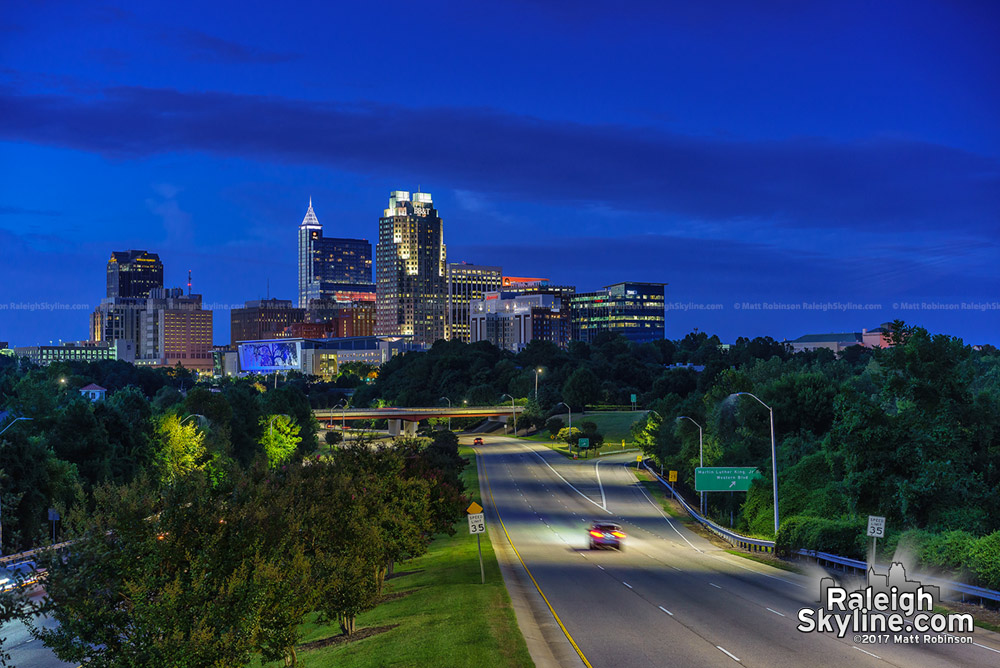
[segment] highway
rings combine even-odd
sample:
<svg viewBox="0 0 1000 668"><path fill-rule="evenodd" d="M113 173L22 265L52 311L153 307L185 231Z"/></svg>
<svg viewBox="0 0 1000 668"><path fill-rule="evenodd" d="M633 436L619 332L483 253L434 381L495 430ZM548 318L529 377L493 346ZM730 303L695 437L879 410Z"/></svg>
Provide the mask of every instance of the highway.
<svg viewBox="0 0 1000 668"><path fill-rule="evenodd" d="M18 668L61 668L79 665L65 662L58 659L53 652L40 641L33 638L24 624L18 621L3 626L0 630L0 636L4 637L3 649L7 651L11 657L9 665ZM37 600L44 596L44 590L40 587L35 587L29 596L32 600ZM36 623L45 628L52 628L57 624L50 618L46 618Z"/></svg>
<svg viewBox="0 0 1000 668"><path fill-rule="evenodd" d="M799 608L816 607L819 596L818 579L780 570L732 555L669 519L647 495L625 463L635 467L635 453L573 462L537 443L487 435L484 446L476 446L480 467L480 479L491 537L497 547L509 550L508 537L548 603L536 603L536 609L552 609L565 629L564 635L555 624L546 634L547 642L569 644L563 635L571 637L583 658L568 650L573 661L598 667L683 666L764 666L773 667L826 666L1000 666L1000 635L976 628L973 644L856 644L850 631L842 640L834 634L802 633L796 629ZM587 527L596 518L620 522L628 534L624 551L588 549Z"/></svg>

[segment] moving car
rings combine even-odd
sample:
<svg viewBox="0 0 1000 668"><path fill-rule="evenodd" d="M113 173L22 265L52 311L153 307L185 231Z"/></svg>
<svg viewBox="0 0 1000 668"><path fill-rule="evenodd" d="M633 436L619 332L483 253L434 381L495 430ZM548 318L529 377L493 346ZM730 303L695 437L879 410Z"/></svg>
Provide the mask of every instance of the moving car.
<svg viewBox="0 0 1000 668"><path fill-rule="evenodd" d="M480 437L476 437L473 442L473 445L483 445L484 443L482 438Z"/></svg>
<svg viewBox="0 0 1000 668"><path fill-rule="evenodd" d="M38 581L44 573L44 569L39 569L34 561L26 561L1 568L0 569L0 591L28 586Z"/></svg>
<svg viewBox="0 0 1000 668"><path fill-rule="evenodd" d="M590 545L590 549L595 549L599 547L612 547L622 551L623 549L623 542L626 536L621 526L615 523L603 522L594 522L588 531Z"/></svg>

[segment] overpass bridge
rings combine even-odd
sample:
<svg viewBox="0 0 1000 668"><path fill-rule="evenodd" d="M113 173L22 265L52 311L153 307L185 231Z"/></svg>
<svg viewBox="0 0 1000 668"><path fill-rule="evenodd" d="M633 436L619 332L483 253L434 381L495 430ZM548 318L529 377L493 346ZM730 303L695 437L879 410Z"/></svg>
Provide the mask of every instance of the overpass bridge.
<svg viewBox="0 0 1000 668"><path fill-rule="evenodd" d="M382 419L388 420L390 435L415 435L419 421L432 418L462 418L475 417L486 418L505 422L524 411L524 406L501 406L453 407L369 408L340 408L316 409L312 412L318 421L328 424L340 420L343 425L348 421Z"/></svg>

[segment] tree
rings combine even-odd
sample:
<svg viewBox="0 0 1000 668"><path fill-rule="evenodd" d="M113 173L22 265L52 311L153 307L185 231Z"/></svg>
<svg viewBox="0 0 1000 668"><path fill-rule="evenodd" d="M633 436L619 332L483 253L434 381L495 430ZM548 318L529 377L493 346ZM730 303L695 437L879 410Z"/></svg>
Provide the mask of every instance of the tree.
<svg viewBox="0 0 1000 668"><path fill-rule="evenodd" d="M159 419L156 429L158 447L155 458L162 482L172 484L190 473L203 467L206 459L206 450L204 444L204 435L192 421L185 422L175 414L168 414Z"/></svg>
<svg viewBox="0 0 1000 668"><path fill-rule="evenodd" d="M260 443L270 466L275 467L285 463L291 458L302 439L299 436L299 426L289 415L273 415L260 417L260 424L262 431Z"/></svg>
<svg viewBox="0 0 1000 668"><path fill-rule="evenodd" d="M549 434L551 438L556 438L559 432L564 428L565 424L561 418L555 417L550 417L545 423L545 429Z"/></svg>
<svg viewBox="0 0 1000 668"><path fill-rule="evenodd" d="M588 404L596 402L599 397L599 379L589 367L580 367L571 375L564 385L562 390L564 401L573 407L583 409Z"/></svg>
<svg viewBox="0 0 1000 668"><path fill-rule="evenodd" d="M331 452L335 446L343 441L343 433L339 431L328 430L324 437L325 442L330 446Z"/></svg>

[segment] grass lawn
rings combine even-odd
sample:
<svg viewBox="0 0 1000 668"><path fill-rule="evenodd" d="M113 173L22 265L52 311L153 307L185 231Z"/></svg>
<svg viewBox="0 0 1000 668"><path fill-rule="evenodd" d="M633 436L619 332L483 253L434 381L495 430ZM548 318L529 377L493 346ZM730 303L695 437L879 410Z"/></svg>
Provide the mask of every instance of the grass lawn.
<svg viewBox="0 0 1000 668"><path fill-rule="evenodd" d="M378 635L349 643L298 652L299 659L309 668L348 666L359 668L390 666L440 666L477 668L481 666L527 667L534 666L518 627L489 538L483 535L482 548L487 584L480 584L480 573L475 536L468 534L468 522L463 518L456 526L456 535L436 537L425 555L396 566L396 576L386 581L385 594L406 594L357 617L357 629L398 624L396 628ZM468 493L481 504L475 456L470 448L464 447L459 450L470 462L463 475ZM338 635L341 629L335 624L308 623L305 628L304 643Z"/></svg>

